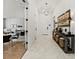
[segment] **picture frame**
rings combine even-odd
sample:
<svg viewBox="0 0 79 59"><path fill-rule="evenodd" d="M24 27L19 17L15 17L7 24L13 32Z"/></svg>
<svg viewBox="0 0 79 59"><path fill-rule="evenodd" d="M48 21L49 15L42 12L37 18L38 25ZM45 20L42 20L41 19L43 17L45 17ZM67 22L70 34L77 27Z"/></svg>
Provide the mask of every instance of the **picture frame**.
<svg viewBox="0 0 79 59"><path fill-rule="evenodd" d="M64 27L62 26L66 27L64 26L69 26L70 25L69 21L71 20L70 9L68 10L57 18L58 20L58 26Z"/></svg>

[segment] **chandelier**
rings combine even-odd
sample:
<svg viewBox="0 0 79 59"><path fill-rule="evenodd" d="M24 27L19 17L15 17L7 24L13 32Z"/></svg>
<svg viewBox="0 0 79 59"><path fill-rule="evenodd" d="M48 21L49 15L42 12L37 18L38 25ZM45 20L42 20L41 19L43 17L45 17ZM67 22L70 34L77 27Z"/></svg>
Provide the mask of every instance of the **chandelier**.
<svg viewBox="0 0 79 59"><path fill-rule="evenodd" d="M49 7L47 1L44 6L39 7L38 10L39 14L41 14L47 16L53 12L53 11L50 6Z"/></svg>

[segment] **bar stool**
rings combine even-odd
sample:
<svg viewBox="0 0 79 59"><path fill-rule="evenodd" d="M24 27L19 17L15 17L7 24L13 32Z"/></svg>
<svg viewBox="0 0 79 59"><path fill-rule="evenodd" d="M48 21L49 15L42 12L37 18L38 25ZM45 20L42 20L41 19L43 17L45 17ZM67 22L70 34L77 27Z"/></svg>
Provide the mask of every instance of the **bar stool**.
<svg viewBox="0 0 79 59"><path fill-rule="evenodd" d="M59 40L59 45L62 49L63 48L65 47L64 43L65 45L65 41L63 37L60 37Z"/></svg>
<svg viewBox="0 0 79 59"><path fill-rule="evenodd" d="M60 37L57 33L55 40L58 44L59 42L59 37Z"/></svg>

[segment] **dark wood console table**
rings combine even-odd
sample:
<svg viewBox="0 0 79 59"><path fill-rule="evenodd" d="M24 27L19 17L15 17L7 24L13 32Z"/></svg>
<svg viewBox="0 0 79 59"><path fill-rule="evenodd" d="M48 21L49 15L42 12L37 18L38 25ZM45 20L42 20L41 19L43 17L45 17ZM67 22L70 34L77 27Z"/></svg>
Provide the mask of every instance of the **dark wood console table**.
<svg viewBox="0 0 79 59"><path fill-rule="evenodd" d="M70 35L58 32L59 31L54 31L53 34L53 38L56 42L63 50L65 53L74 53L75 51L75 35L73 34Z"/></svg>

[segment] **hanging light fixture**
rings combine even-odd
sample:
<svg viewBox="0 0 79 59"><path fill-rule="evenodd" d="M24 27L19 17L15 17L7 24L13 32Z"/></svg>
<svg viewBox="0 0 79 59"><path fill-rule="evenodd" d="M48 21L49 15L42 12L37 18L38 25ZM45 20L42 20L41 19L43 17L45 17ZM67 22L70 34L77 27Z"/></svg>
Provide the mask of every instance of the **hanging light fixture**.
<svg viewBox="0 0 79 59"><path fill-rule="evenodd" d="M38 12L39 10L39 13L47 16L49 12L48 9L47 5L49 4L47 3L45 3L45 6L43 6L39 7Z"/></svg>
<svg viewBox="0 0 79 59"><path fill-rule="evenodd" d="M45 3L44 5L39 7L38 10L39 14L41 14L47 16L51 14L52 14L54 9L50 8L52 7L48 5L50 3L46 2Z"/></svg>

